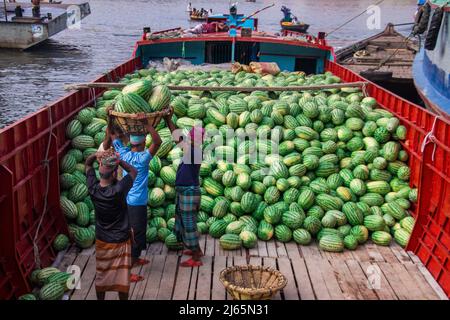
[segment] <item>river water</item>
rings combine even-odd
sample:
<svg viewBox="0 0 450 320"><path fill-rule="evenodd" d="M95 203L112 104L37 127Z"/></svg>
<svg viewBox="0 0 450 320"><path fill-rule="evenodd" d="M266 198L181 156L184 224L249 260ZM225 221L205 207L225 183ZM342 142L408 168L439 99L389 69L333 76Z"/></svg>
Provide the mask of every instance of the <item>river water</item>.
<svg viewBox="0 0 450 320"><path fill-rule="evenodd" d="M131 57L134 44L144 26L157 30L180 26L185 27L195 25L187 20L186 8L188 0L90 0L91 15L84 19L80 30L66 30L55 36L42 45L27 51L0 50L0 128L17 120L65 94L63 84L89 81ZM238 7L239 12L249 14L265 6L275 3L274 7L259 14L259 30L279 32L279 21L282 15L279 8L283 5L287 5L300 20L310 24L310 32L315 35L319 31L328 32L367 9L370 5L379 2L378 0L257 0L253 3L240 0ZM386 23L391 22L398 24L412 22L417 0L385 0L379 5L382 30ZM341 47L364 38L381 30L370 30L367 25L368 14L364 14L328 37L335 47ZM193 6L197 8L213 9L214 13L223 13L228 11L229 0L191 0ZM397 27L401 31L407 33L410 27Z"/></svg>

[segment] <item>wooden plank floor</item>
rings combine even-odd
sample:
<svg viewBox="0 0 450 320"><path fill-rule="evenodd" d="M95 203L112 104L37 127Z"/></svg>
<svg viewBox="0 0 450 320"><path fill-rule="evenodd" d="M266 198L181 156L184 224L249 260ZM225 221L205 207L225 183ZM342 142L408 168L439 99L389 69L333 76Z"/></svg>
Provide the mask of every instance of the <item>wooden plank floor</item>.
<svg viewBox="0 0 450 320"><path fill-rule="evenodd" d="M181 257L181 251L170 251L161 243L153 243L146 249L145 256L150 262L145 266L133 269L133 273L138 273L145 277L144 281L132 285L130 289L130 299L137 300L157 299L162 300L221 300L230 299L219 279L220 271L228 266L247 264L267 265L278 269L287 277L288 283L284 290L277 294L273 299L294 300L342 300L381 299L396 300L419 299L423 300L446 299L446 296L419 260L411 252L407 253L395 243L388 247L382 247L369 243L354 250L341 253L332 253L321 251L315 243L308 246L299 246L294 243L268 242L259 241L256 248L239 250L234 252L222 250L217 240L203 235L200 242L204 250L203 266L199 268L182 268L179 263L187 257ZM72 246L58 265L62 271L71 265L77 265L81 271L80 288L69 292L65 298L69 299L86 300L95 299L95 253L92 248L81 252ZM105 298L116 300L118 294L108 293Z"/></svg>

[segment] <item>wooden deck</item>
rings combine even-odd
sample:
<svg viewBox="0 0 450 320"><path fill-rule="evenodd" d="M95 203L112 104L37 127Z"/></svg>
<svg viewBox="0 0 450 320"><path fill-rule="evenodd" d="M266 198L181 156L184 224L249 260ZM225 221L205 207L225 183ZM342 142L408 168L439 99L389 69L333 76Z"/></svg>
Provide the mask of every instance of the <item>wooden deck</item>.
<svg viewBox="0 0 450 320"><path fill-rule="evenodd" d="M130 298L136 300L219 300L230 299L219 279L220 270L232 265L255 264L273 266L282 272L288 279L288 283L284 290L277 295L274 299L295 300L336 300L353 299L357 300L376 299L400 300L413 299L427 300L432 299L447 299L445 294L419 260L411 253L407 253L395 243L385 248L368 243L354 251L346 251L342 253L332 253L321 251L315 243L308 246L298 246L294 243L281 243L273 240L268 242L259 241L257 248L232 251L225 251L220 248L218 240L203 235L200 242L204 250L203 266L199 268L187 268L179 267L180 260L185 259L180 252L170 251L160 242L151 244L147 249L146 257L151 263L132 270L144 276L145 280L131 286ZM78 265L82 272L80 289L69 292L65 298L76 300L89 300L96 299L94 282L95 276L95 256L93 248L81 251L72 246L57 266L63 271L70 265ZM117 293L107 293L106 299L117 300ZM374 287L369 286L369 278Z"/></svg>

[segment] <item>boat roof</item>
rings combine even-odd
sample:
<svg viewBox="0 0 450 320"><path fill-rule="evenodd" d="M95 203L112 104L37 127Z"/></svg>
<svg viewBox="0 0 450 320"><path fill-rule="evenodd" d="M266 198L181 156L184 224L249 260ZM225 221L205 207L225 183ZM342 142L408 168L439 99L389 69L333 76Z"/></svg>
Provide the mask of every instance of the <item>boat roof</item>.
<svg viewBox="0 0 450 320"><path fill-rule="evenodd" d="M447 0L429 0L430 3L438 6L443 6L447 8L450 8L450 2Z"/></svg>
<svg viewBox="0 0 450 320"><path fill-rule="evenodd" d="M257 31L253 31L251 37L242 37L239 29L237 32L237 37L231 37L228 32L209 33L191 36L173 37L148 40L143 39L137 42L137 45L142 45L158 43L183 42L210 41L233 41L264 42L270 43L285 44L315 48L333 52L333 48L327 44L326 40L320 40L310 35L308 37L296 36L282 36L278 34L267 32ZM164 33L164 31L158 31L157 34Z"/></svg>

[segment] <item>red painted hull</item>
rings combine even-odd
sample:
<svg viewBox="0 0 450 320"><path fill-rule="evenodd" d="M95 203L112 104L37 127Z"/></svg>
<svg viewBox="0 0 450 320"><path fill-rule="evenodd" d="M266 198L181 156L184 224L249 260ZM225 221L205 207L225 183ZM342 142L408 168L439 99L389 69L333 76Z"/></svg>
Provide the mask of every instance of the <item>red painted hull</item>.
<svg viewBox="0 0 450 320"><path fill-rule="evenodd" d="M42 161L50 138L50 149L49 166L53 172L58 172L60 158L66 151L70 143L65 136L66 125L79 110L92 103L94 98L102 93L101 88L94 91L84 89L72 93L7 127L0 131L0 220L0 256L8 258L0 261L0 299L11 299L29 291L28 279L35 266L32 243L38 221L42 215L46 172ZM412 209L412 214L418 219L407 249L417 254L444 289L450 296L448 252L450 204L444 200L450 198L450 123L436 117L431 113L369 82L367 86L367 92L377 100L381 106L395 114L408 129L408 138L404 146L410 155L411 185L419 188L419 201ZM59 179L57 174L52 174L46 216L38 238L42 261L47 265L54 259L56 254L51 245L57 233L68 231L59 203ZM97 78L94 82L103 82L114 81L141 66L139 58L133 58L101 77ZM332 72L347 82L366 80L351 71L329 60L326 65L326 70ZM274 43L295 43L300 46L299 41L288 41L274 38L260 37L237 38L238 41L264 41ZM433 140L422 149L422 143L434 126ZM301 45L318 47L333 51L324 43L301 43ZM214 35L207 38L215 41L228 40L222 36ZM151 44L153 41L141 40L136 45ZM184 41L202 41L195 38ZM158 41L176 41L176 38ZM437 158L432 158L433 148ZM440 190L431 193L428 190Z"/></svg>

